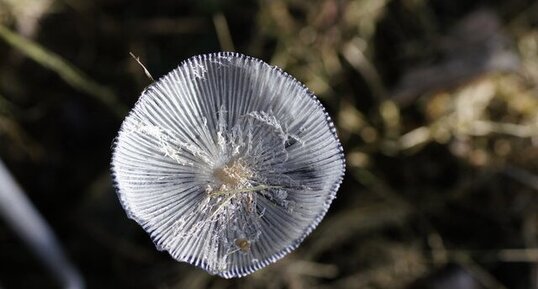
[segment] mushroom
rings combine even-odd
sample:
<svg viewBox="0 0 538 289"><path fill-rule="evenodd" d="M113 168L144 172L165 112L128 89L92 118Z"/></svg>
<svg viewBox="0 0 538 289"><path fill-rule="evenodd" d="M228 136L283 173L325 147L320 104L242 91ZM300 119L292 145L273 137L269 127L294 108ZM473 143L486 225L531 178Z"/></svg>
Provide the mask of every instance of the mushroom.
<svg viewBox="0 0 538 289"><path fill-rule="evenodd" d="M183 62L175 69L145 89L135 106L123 122L113 149L112 170L119 198L127 214L147 231L159 250L167 251L176 260L189 263L226 278L242 277L270 264L295 249L323 218L336 194L345 170L343 151L331 120L318 100L304 85L280 69L255 58L236 53L222 52L193 57Z"/></svg>

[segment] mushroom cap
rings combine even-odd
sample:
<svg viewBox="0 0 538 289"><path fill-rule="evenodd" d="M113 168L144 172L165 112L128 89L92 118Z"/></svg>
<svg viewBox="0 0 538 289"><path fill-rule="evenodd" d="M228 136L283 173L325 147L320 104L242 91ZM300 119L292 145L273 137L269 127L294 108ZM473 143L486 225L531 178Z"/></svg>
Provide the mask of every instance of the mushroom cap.
<svg viewBox="0 0 538 289"><path fill-rule="evenodd" d="M135 106L123 122L113 148L112 171L119 198L127 214L147 231L159 250L165 250L176 260L189 263L226 278L245 276L279 259L296 248L323 218L336 194L345 172L344 155L333 124L320 102L304 85L283 71L260 60L236 53L223 52L192 57L144 90Z"/></svg>

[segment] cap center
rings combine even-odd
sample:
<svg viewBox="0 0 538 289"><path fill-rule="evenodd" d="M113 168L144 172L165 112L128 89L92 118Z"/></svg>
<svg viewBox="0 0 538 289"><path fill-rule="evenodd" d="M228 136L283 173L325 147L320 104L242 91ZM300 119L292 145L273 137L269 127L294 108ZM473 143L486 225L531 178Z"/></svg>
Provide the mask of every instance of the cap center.
<svg viewBox="0 0 538 289"><path fill-rule="evenodd" d="M225 165L217 168L213 171L213 175L219 183L220 189L222 191L234 189L240 189L245 187L249 185L249 179L254 175L252 171L242 161L238 160L232 160Z"/></svg>

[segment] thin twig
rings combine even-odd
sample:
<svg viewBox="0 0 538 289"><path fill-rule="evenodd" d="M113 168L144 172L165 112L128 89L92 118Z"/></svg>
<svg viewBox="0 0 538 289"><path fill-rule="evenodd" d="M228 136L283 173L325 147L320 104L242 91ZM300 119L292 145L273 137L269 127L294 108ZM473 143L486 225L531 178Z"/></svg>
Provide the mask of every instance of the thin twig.
<svg viewBox="0 0 538 289"><path fill-rule="evenodd" d="M129 52L129 53L134 60L141 66L146 76L153 82L155 81L154 79L148 70L142 63L139 58L140 57L135 56L132 52Z"/></svg>

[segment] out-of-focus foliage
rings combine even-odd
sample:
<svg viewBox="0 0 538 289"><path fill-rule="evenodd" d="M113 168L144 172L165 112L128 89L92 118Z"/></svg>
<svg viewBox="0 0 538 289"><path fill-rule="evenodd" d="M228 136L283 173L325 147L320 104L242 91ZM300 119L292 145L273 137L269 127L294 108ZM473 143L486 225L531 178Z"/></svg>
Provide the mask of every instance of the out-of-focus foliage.
<svg viewBox="0 0 538 289"><path fill-rule="evenodd" d="M108 1L52 0L34 4L24 1L0 0L0 25L44 49L44 58L50 53L81 74L82 80L97 84L118 97L118 103L103 101L76 83L66 82L64 66L46 65L0 36L0 155L50 223L91 288L538 288L538 6L535 1L359 0L161 1ZM348 170L344 183L327 217L299 249L282 260L244 279L224 280L173 260L165 254L157 252L142 230L126 218L119 205L109 177L110 146L122 120L114 113L121 106L132 106L141 91L150 81L128 52L138 55L155 79L173 68L182 60L193 55L230 48L278 65L303 82L320 97L335 121L347 156ZM0 270L0 283L7 288L54 288L54 281L2 221L0 228L0 258L11 266Z"/></svg>

